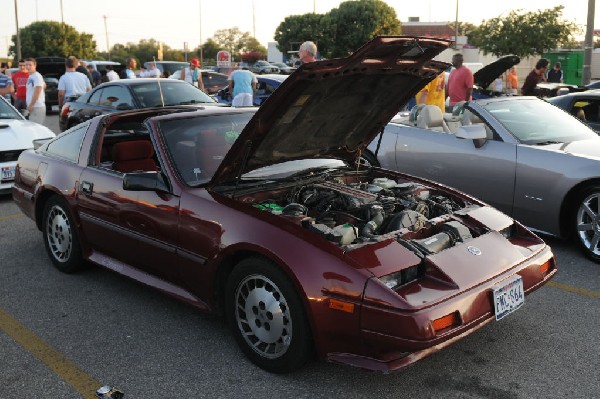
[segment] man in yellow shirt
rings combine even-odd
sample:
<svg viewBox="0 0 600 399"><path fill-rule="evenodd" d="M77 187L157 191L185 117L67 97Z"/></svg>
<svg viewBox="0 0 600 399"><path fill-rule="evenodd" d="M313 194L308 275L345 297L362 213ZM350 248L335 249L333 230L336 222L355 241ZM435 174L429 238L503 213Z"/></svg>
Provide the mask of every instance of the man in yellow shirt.
<svg viewBox="0 0 600 399"><path fill-rule="evenodd" d="M445 91L445 80L444 73L441 73L435 78L419 92L416 96L416 103L419 104L435 105L439 107L444 114L445 110L445 102L446 98Z"/></svg>

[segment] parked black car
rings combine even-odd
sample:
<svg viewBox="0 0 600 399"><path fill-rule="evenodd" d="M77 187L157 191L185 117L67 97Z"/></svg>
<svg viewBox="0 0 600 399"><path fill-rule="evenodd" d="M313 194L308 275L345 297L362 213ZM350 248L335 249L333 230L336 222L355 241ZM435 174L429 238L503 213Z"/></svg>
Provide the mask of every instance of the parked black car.
<svg viewBox="0 0 600 399"><path fill-rule="evenodd" d="M192 105L196 104L207 105L216 105L216 101L192 85L180 80L164 79L142 78L138 79L123 79L102 84L73 101L69 101L63 105L59 117L59 128L63 131L84 121L99 115L124 110L158 107L172 105Z"/></svg>
<svg viewBox="0 0 600 399"><path fill-rule="evenodd" d="M600 132L600 90L587 90L589 91L575 92L550 98L547 101L563 109L584 122L597 132Z"/></svg>

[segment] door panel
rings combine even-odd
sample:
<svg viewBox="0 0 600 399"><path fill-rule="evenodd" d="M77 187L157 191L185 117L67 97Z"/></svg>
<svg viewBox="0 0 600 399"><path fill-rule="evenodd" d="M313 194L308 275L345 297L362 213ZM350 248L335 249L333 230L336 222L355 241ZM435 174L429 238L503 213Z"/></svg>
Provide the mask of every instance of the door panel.
<svg viewBox="0 0 600 399"><path fill-rule="evenodd" d="M126 191L122 189L122 174L97 167L88 167L82 174L78 197L79 211L84 233L95 249L140 269L160 277L170 280L173 273L172 269L176 262L177 225L178 221L179 198L169 194L160 194L153 192Z"/></svg>
<svg viewBox="0 0 600 399"><path fill-rule="evenodd" d="M404 126L400 126L394 130L398 135L396 146L396 164L398 170L437 181L458 189L479 198L510 215L512 211L514 192L516 161L516 146L500 141L488 140L478 149L472 140L459 139L452 134Z"/></svg>

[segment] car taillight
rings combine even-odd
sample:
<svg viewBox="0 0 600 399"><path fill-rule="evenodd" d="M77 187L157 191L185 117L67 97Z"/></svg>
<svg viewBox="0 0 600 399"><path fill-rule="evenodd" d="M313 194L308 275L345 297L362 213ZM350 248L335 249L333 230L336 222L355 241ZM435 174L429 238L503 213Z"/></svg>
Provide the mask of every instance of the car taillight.
<svg viewBox="0 0 600 399"><path fill-rule="evenodd" d="M62 108L61 112L61 116L67 116L70 111L69 106L70 105L64 105Z"/></svg>

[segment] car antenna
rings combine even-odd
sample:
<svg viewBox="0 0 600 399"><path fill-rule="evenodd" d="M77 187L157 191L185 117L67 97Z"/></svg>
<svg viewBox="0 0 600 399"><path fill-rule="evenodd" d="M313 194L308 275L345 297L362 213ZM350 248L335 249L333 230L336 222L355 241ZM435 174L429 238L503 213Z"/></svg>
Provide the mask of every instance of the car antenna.
<svg viewBox="0 0 600 399"><path fill-rule="evenodd" d="M160 96L161 100L162 107L165 107L164 98L160 81L160 76L156 77L159 89ZM156 69L156 60L154 56L153 59L153 61Z"/></svg>

